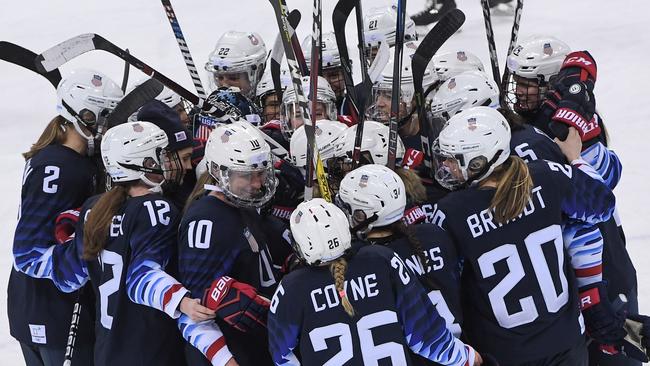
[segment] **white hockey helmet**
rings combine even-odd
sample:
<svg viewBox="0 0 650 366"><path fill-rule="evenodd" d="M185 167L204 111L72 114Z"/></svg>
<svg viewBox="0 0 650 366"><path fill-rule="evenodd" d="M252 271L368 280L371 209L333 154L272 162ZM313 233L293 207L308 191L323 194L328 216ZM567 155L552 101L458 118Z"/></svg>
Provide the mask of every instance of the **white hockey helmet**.
<svg viewBox="0 0 650 366"><path fill-rule="evenodd" d="M382 227L394 223L402 218L406 204L406 193L404 184L400 177L392 170L382 165L371 164L362 166L348 173L343 179L340 184L339 190L335 198L335 203L347 214L350 226L357 235L366 233L375 227Z"/></svg>
<svg viewBox="0 0 650 366"><path fill-rule="evenodd" d="M341 67L341 63L340 56L334 32L322 33L321 53L322 65L323 70L327 69ZM307 65L310 67L311 57L312 36L307 36L302 43L302 48Z"/></svg>
<svg viewBox="0 0 650 366"><path fill-rule="evenodd" d="M341 122L329 120L318 120L315 126L315 140L321 159L326 167L326 160L334 156L335 150L341 135L348 127ZM307 139L304 125L296 129L291 137L290 144L290 151L293 164L298 168L305 169L307 164Z"/></svg>
<svg viewBox="0 0 650 366"><path fill-rule="evenodd" d="M303 124L302 116L294 88L291 85L284 90L280 114L281 130L286 138L290 138L296 128ZM312 116L312 120L324 119L333 120L337 120L336 103L336 96L329 83L324 77L318 76L317 105L316 115ZM305 97L309 96L310 92L310 77L301 77L301 84L302 90Z"/></svg>
<svg viewBox="0 0 650 366"><path fill-rule="evenodd" d="M76 131L89 141L93 141L97 129L96 125L101 117L106 117L117 105L124 95L119 86L113 81L101 72L87 69L77 69L60 81L57 87L57 110L60 115L74 125ZM85 127L91 134L88 134L82 130L81 126Z"/></svg>
<svg viewBox="0 0 650 366"><path fill-rule="evenodd" d="M431 101L431 112L436 117L440 117L447 121L452 116L467 109L478 106L486 106L494 108L499 107L499 90L494 81L483 72L479 71L466 71L452 77L444 82L436 91Z"/></svg>
<svg viewBox="0 0 650 366"><path fill-rule="evenodd" d="M388 149L390 129L387 125L374 121L365 121L363 126L361 148L362 156L366 158L367 163L382 165L388 164ZM354 141L356 136L357 124L347 128L340 137L334 153L334 157L351 157L354 147ZM397 147L396 158L398 161L402 159L405 152L405 148L401 138L397 135Z"/></svg>
<svg viewBox="0 0 650 366"><path fill-rule="evenodd" d="M269 68L267 69L257 86L256 93L256 97L258 101L263 97L275 91L271 73ZM283 91L292 84L291 74L287 68L281 68L280 73L280 77L281 87ZM259 106L263 107L262 105Z"/></svg>
<svg viewBox="0 0 650 366"><path fill-rule="evenodd" d="M120 183L140 180L150 187L152 192L161 192L163 183L172 181L181 177L183 172L181 167L176 154L170 154L167 150L168 138L165 132L153 123L140 121L122 123L109 129L102 140L101 147L101 155L106 171L114 183ZM160 175L159 179L154 175Z"/></svg>
<svg viewBox="0 0 650 366"><path fill-rule="evenodd" d="M388 123L390 116L390 109L392 97L393 68L394 62L395 48L391 48L388 62L384 68L379 78L374 84L372 90L371 98L365 113L366 118L384 123ZM414 42L410 42L405 45L402 56L402 66L400 92L400 117L403 118L411 111L414 94L413 75L411 61L417 47ZM422 83L423 90L425 90L438 80L437 74L427 67L424 71Z"/></svg>
<svg viewBox="0 0 650 366"><path fill-rule="evenodd" d="M490 175L494 169L505 162L510 154L510 127L504 116L497 109L482 106L468 109L451 117L435 141L432 149L435 162L435 179L444 187L448 189L456 189L462 186L478 182Z"/></svg>
<svg viewBox="0 0 650 366"><path fill-rule="evenodd" d="M564 42L554 37L539 35L534 35L519 42L513 50L512 54L507 57L507 66L512 74L524 78L531 79L535 79L540 82L547 83L551 77L558 73L567 54L571 52L570 47Z"/></svg>
<svg viewBox="0 0 650 366"><path fill-rule="evenodd" d="M344 212L334 204L328 202L321 198L316 198L299 204L290 216L290 226L294 250L300 259L309 265L317 265L333 261L345 254L347 250L351 248L351 236L348 224L348 220Z"/></svg>
<svg viewBox="0 0 650 366"><path fill-rule="evenodd" d="M397 18L397 7L394 5L378 7L369 9L364 18L364 37L366 44L366 50L369 54L371 60L378 50L380 43L386 41L390 47L395 45ZM415 24L411 18L406 17L404 36L404 43L414 41L418 39Z"/></svg>
<svg viewBox="0 0 650 366"><path fill-rule="evenodd" d="M274 195L277 183L273 168L273 162L270 147L260 134L262 133L249 123L236 121L230 124L218 125L210 134L205 149L205 159L209 173L216 181L216 186L226 197L230 201L238 207L250 207L259 208L270 200Z"/></svg>
<svg viewBox="0 0 650 366"><path fill-rule="evenodd" d="M479 58L474 54L468 51L460 49L462 50L450 51L434 55L428 66L435 70L441 81L447 80L463 72L475 70L478 71L484 71L485 67Z"/></svg>
<svg viewBox="0 0 650 366"><path fill-rule="evenodd" d="M228 31L222 35L215 45L215 49L209 54L209 61L205 64L205 69L212 74L211 82L214 89L219 86L232 86L239 87L246 96L250 97L254 97L257 84L261 79L264 72L267 51L264 42L259 34L255 32L246 32ZM227 74L244 74L247 76L248 86L242 85L228 85L219 81L219 77Z"/></svg>

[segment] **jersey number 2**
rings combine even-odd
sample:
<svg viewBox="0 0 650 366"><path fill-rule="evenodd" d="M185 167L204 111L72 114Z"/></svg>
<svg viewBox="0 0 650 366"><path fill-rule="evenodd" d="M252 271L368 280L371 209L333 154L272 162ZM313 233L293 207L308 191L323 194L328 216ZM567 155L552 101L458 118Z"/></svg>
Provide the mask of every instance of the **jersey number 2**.
<svg viewBox="0 0 650 366"><path fill-rule="evenodd" d="M559 225L552 225L528 235L524 240L525 246L548 312L555 313L565 305L569 298L568 284L566 276L563 270L564 265L563 242L561 229ZM483 278L488 278L496 274L495 264L505 259L509 272L488 294L491 306L496 319L501 326L508 329L533 322L539 315L532 295L518 300L520 311L509 314L504 297L525 277L524 267L517 250L517 246L513 244L504 244L480 256L478 262ZM557 293L549 266L542 247L546 243L551 243L557 259L558 278L561 285L561 292Z"/></svg>
<svg viewBox="0 0 650 366"><path fill-rule="evenodd" d="M106 272L106 267L109 267L112 274L112 278L104 282L98 287L100 295L100 321L103 327L110 330L112 326L113 316L109 314L108 309L110 296L118 291L120 285L123 266L123 261L121 256L117 253L106 250L102 250L100 256L100 263L102 267L102 272Z"/></svg>

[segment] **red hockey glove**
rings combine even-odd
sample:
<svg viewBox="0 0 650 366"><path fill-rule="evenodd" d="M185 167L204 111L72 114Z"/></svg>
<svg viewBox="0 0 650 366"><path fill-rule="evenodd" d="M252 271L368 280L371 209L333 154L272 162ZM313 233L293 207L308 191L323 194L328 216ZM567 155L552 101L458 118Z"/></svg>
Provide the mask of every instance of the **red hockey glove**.
<svg viewBox="0 0 650 366"><path fill-rule="evenodd" d="M421 151L412 148L408 148L406 151L402 160L402 167L406 169L411 169L418 170L422 164L424 160L424 153Z"/></svg>
<svg viewBox="0 0 650 366"><path fill-rule="evenodd" d="M552 117L549 127L556 137L562 140L566 139L569 127L574 127L580 135L583 142L588 141L600 135L601 129L597 118L594 118L595 112L595 97L585 84L581 82L570 84L557 84L554 93L559 93L561 98L557 104L557 108Z"/></svg>
<svg viewBox="0 0 650 366"><path fill-rule="evenodd" d="M577 52L572 52L567 55L556 78L556 82L565 83L563 82L571 83L582 82L586 84L592 92L597 78L597 66L595 61L588 51L575 51Z"/></svg>
<svg viewBox="0 0 650 366"><path fill-rule="evenodd" d="M217 316L233 327L243 332L260 327L265 327L270 301L257 294L257 290L253 287L227 276L223 276L213 281L211 285L205 292L202 303L205 306L216 311Z"/></svg>
<svg viewBox="0 0 650 366"><path fill-rule="evenodd" d="M74 238L76 225L79 220L80 208L63 211L58 215L55 221L55 237L58 243L62 244L71 239Z"/></svg>

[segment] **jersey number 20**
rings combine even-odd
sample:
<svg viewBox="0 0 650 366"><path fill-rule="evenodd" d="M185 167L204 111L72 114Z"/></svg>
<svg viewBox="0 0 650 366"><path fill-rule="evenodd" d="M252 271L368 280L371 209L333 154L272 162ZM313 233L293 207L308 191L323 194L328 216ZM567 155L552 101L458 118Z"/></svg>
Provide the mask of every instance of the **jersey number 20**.
<svg viewBox="0 0 650 366"><path fill-rule="evenodd" d="M563 269L564 265L564 259L562 233L559 225L552 225L528 235L524 240L525 246L548 312L555 313L561 309L567 302L569 298L568 283ZM513 313L509 313L505 301L505 297L526 275L522 261L518 253L517 246L513 244L504 244L480 256L478 262L483 278L488 278L496 274L495 264L505 259L509 273L488 293L491 306L496 319L501 326L508 329L533 322L539 315L532 295L517 300L521 310ZM561 292L557 293L549 266L542 247L546 243L551 243L558 261L557 266L558 272L557 277L561 285Z"/></svg>

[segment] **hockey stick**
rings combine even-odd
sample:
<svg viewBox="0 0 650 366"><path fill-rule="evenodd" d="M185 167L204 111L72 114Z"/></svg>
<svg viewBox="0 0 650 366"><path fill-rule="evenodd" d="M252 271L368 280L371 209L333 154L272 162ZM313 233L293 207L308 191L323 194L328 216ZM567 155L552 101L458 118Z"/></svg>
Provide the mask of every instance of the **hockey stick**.
<svg viewBox="0 0 650 366"><path fill-rule="evenodd" d="M35 53L27 49L10 42L4 41L0 41L0 59L15 64L38 74L44 77L56 88L61 80L62 78L60 73L57 68L52 69L48 72L43 71L38 69L35 64L35 61L38 55Z"/></svg>
<svg viewBox="0 0 650 366"><path fill-rule="evenodd" d="M516 5L513 23L508 51L506 55L506 66L504 69L501 81L501 90L500 97L499 101L502 108L511 108L507 103L506 98L508 90L508 83L510 76L510 72L507 66L507 59L512 53L517 42L518 34L519 27L523 8L523 0L517 0L517 5Z"/></svg>
<svg viewBox="0 0 650 366"><path fill-rule="evenodd" d="M36 67L43 72L50 71L57 68L68 61L84 53L95 50L101 50L112 54L128 62L132 66L138 69L147 75L157 80L180 96L209 114L218 111L216 107L205 100L197 96L155 69L140 60L99 35L90 33L77 36L63 42L49 49L37 56ZM271 147L274 154L282 158L288 155L287 151L279 144L268 135L263 134L264 139Z"/></svg>
<svg viewBox="0 0 650 366"><path fill-rule="evenodd" d="M278 27L282 35L284 49L292 79L293 89L294 87L297 102L300 108L307 139L307 172L305 182L305 192L304 196L305 202L313 197L313 191L314 163L314 152L316 151L315 136L315 128L309 111L309 107L301 86L301 80L298 65L294 51L291 45L290 27L287 18L287 6L285 0L269 0L273 7ZM321 190L330 190L326 186L320 186ZM319 177L318 182L326 181L324 177Z"/></svg>
<svg viewBox="0 0 650 366"><path fill-rule="evenodd" d="M425 109L424 92L422 84L425 71L430 61L434 55L440 48L463 24L465 20L465 15L460 9L453 9L444 15L427 34L418 47L412 59L412 69L414 89L414 94L418 116L422 148L424 155L425 168L432 169L432 159L431 146L436 137L426 113Z"/></svg>
<svg viewBox="0 0 650 366"><path fill-rule="evenodd" d="M283 94L281 79L281 63L284 56L284 49L282 46L282 34L279 32L275 40L271 54L270 69L275 92L279 102L281 102ZM293 9L288 16L289 22L293 30L297 28L301 18L301 14L297 9ZM292 33L295 34L295 31Z"/></svg>
<svg viewBox="0 0 650 366"><path fill-rule="evenodd" d="M499 70L498 60L495 43L494 34L491 21L490 10L488 0L481 0L481 2L483 13L485 25L489 51L492 71L493 77L495 81L497 86L501 89L501 83L500 76L501 74ZM501 96L503 94L503 90L499 90Z"/></svg>
<svg viewBox="0 0 650 366"><path fill-rule="evenodd" d="M130 66L128 62L125 62L124 68L122 81L121 88L122 92L125 93L127 87L130 69ZM127 48L124 50L128 53L129 53L129 49Z"/></svg>
<svg viewBox="0 0 650 366"><path fill-rule="evenodd" d="M198 72L192 57L179 23L175 12L171 4L170 0L160 0L163 6L178 45L195 88L199 97L205 99L206 97L206 93L204 89Z"/></svg>
<svg viewBox="0 0 650 366"><path fill-rule="evenodd" d="M404 38L404 31L406 7L406 0L398 0L397 5L397 18L394 61L393 66L393 75L391 97L391 107L389 123L389 133L388 156L387 167L393 170L395 169L396 159L399 114L401 95L401 80L402 62Z"/></svg>
<svg viewBox="0 0 650 366"><path fill-rule="evenodd" d="M112 112L108 115L106 127L108 129L120 124L125 123L130 116L141 108L145 104L154 99L163 91L164 85L155 79L149 79L136 87L120 101Z"/></svg>
<svg viewBox="0 0 650 366"><path fill-rule="evenodd" d="M82 306L80 301L83 288L81 288L77 296L77 299L74 305L70 327L65 352L63 366L71 366L77 334Z"/></svg>

